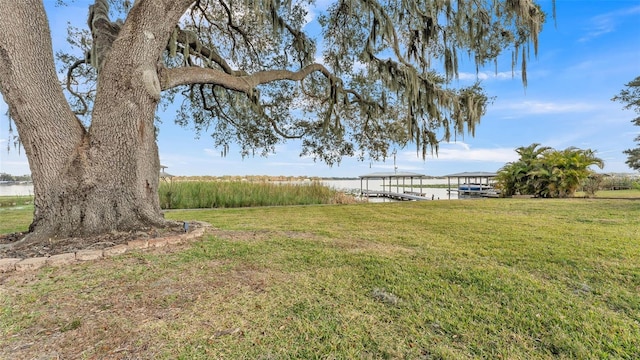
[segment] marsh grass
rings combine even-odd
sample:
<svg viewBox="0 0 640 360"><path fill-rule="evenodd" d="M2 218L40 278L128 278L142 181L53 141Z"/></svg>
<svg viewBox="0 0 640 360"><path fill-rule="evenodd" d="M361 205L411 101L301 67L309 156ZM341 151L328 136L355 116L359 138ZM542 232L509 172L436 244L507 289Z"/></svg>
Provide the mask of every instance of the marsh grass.
<svg viewBox="0 0 640 360"><path fill-rule="evenodd" d="M291 183L232 181L177 181L175 182L161 182L159 190L159 194L162 208L169 209L218 208L228 208L266 206L299 205L347 203L354 203L354 199L324 185L317 181L313 181L306 183Z"/></svg>
<svg viewBox="0 0 640 360"><path fill-rule="evenodd" d="M640 357L640 202L632 200L587 200L493 199L326 206L306 206L182 211L168 211L166 216L175 220L195 219L212 223L218 229L191 245L133 253L101 261L22 274L0 274L0 357L27 358L53 357L70 358L249 359L353 359L601 359L635 359Z"/></svg>

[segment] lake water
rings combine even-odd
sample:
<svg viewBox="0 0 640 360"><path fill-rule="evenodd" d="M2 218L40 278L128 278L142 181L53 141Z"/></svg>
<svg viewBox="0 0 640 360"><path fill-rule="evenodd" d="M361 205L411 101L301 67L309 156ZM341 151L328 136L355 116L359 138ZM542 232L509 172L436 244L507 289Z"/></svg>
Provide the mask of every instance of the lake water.
<svg viewBox="0 0 640 360"><path fill-rule="evenodd" d="M0 196L29 196L33 195L33 185L29 184L0 184Z"/></svg>

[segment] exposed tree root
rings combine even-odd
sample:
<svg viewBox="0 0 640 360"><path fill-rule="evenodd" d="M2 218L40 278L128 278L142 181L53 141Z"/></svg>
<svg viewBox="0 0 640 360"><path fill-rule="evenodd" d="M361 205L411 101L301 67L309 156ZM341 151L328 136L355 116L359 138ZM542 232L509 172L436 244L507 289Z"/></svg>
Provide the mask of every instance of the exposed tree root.
<svg viewBox="0 0 640 360"><path fill-rule="evenodd" d="M180 221L163 220L152 225L148 224L130 229L115 230L98 234L65 237L47 236L45 231L37 231L24 234L10 234L0 238L0 258L8 258L12 257L23 258L49 256L61 253L90 249L99 249L125 243L129 241L144 238L150 239L184 232L184 223Z"/></svg>

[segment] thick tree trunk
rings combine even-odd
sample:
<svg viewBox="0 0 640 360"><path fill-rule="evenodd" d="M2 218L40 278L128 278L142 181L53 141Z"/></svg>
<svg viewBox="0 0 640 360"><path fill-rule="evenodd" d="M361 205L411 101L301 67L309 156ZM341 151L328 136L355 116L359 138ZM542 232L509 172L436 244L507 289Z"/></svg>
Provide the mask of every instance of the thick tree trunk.
<svg viewBox="0 0 640 360"><path fill-rule="evenodd" d="M139 230L168 225L160 211L158 196L159 171L160 167L155 137L154 116L160 93L156 64L169 36L171 25L162 21L166 13L146 13L142 10L161 11L159 6L134 7L131 17L148 18L155 22L148 24L139 21L126 23L107 57L100 74L91 127L87 132L70 109L56 77L48 24L42 2L35 0L0 0L0 34L0 86L28 157L34 183L35 201L34 220L30 227L30 239L37 240L58 237L85 236L113 231ZM137 5L154 3L139 1ZM149 29L140 32L146 25Z"/></svg>

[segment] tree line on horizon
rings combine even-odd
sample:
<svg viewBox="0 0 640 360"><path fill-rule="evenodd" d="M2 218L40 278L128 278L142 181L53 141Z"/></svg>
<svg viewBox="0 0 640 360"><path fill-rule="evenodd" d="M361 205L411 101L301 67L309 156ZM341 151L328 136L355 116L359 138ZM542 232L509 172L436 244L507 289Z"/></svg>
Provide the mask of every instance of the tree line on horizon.
<svg viewBox="0 0 640 360"><path fill-rule="evenodd" d="M13 175L6 173L0 173L0 181L10 182L27 181L31 181L31 177L29 174L23 175Z"/></svg>

